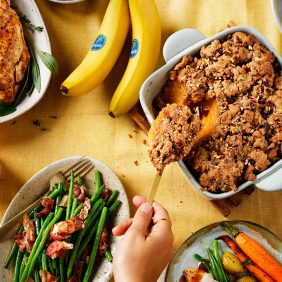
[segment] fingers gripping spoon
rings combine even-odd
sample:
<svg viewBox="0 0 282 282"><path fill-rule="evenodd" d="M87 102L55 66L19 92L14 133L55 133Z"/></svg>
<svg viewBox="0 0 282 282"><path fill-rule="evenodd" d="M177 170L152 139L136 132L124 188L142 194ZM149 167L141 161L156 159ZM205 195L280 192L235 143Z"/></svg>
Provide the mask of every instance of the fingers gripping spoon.
<svg viewBox="0 0 282 282"><path fill-rule="evenodd" d="M192 142L192 146L190 146L190 150L187 154L196 146L197 146L205 140L211 136L216 126L217 118L217 101L214 99L210 100L208 100L204 102L203 107L208 110L208 111L207 115L204 115L201 121L201 128ZM147 198L147 203L152 204L156 195L161 178L164 169L163 167L163 171L157 172L154 178L154 180ZM149 140L151 144L154 139L154 132L151 127L150 131L149 132ZM162 113L160 113L154 122L160 122L164 117Z"/></svg>

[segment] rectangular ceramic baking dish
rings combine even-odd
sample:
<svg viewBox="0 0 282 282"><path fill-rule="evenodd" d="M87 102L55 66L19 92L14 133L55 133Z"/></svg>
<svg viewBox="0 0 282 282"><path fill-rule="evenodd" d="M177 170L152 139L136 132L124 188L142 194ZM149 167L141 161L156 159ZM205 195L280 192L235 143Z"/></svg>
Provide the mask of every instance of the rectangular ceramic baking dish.
<svg viewBox="0 0 282 282"><path fill-rule="evenodd" d="M194 29L185 29L178 31L170 36L165 43L163 50L163 54L166 64L156 71L144 82L140 91L140 101L143 109L148 120L151 124L155 118L153 111L153 100L160 92L168 77L167 75L170 70L181 60L184 55L195 55L200 51L201 47L208 44L216 39L223 39L228 35L239 31L252 34L275 55L282 69L282 58L265 37L254 28L246 26L235 26L222 31L211 37L207 38L201 33ZM247 187L254 184L258 188L267 191L275 191L282 190L282 160L280 160L269 168L258 175L255 181L248 181L240 185L236 191L231 191L215 194L204 190L187 167L183 161L179 161L178 164L188 180L192 183L195 188L208 198L213 199L223 199L231 196L241 191Z"/></svg>

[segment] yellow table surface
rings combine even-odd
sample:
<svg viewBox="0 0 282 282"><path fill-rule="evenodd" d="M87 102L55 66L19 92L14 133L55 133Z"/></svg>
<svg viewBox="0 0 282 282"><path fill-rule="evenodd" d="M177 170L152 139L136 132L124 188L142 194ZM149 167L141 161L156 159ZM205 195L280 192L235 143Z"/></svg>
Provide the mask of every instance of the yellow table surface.
<svg viewBox="0 0 282 282"><path fill-rule="evenodd" d="M88 0L79 4L71 5L54 4L46 0L36 0L48 30L54 55L57 57L60 67L59 75L52 82L43 100L33 109L17 119L15 125L11 121L0 125L0 161L1 165L0 186L0 218L2 217L8 205L21 186L36 172L51 162L73 155L86 155L102 161L111 166L123 182L129 198L137 194L147 195L155 172L146 153L148 147L142 143L147 137L127 115L115 120L108 116L109 101L122 75L128 57L130 40L127 41L127 46L117 64L107 79L89 95L78 97L64 97L59 92L59 85L63 80L81 61L96 36L108 2L104 0ZM211 36L226 26L230 20L255 27L266 36L278 51L282 52L282 38L272 16L270 1L266 0L189 0L157 0L162 23L162 43L172 33L180 29L188 27L195 28L201 31L207 36ZM211 223L226 219L188 183L179 168L171 164L165 171L156 199L168 209L172 220L176 247L187 237L198 229ZM249 197L245 197L241 205L233 210L228 219L241 219L253 221L269 228L282 238L282 216L281 211L282 193L271 193L256 191ZM47 131L42 131L31 122L39 118L42 128L47 128ZM159 58L159 67L164 63L163 58ZM53 114L58 119L50 119ZM139 165L134 165L137 160Z"/></svg>

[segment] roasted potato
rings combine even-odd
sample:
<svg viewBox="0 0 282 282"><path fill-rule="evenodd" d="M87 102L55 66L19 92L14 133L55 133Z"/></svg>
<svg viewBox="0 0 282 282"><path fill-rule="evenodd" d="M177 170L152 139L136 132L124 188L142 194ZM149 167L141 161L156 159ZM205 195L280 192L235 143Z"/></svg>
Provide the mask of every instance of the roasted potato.
<svg viewBox="0 0 282 282"><path fill-rule="evenodd" d="M244 269L240 261L239 260L233 253L229 252L225 252L222 257L222 263L225 270L229 273L234 274L239 273L244 271Z"/></svg>
<svg viewBox="0 0 282 282"><path fill-rule="evenodd" d="M253 278L249 276L245 276L243 277L239 278L241 279L236 280L236 282L255 282L257 281Z"/></svg>

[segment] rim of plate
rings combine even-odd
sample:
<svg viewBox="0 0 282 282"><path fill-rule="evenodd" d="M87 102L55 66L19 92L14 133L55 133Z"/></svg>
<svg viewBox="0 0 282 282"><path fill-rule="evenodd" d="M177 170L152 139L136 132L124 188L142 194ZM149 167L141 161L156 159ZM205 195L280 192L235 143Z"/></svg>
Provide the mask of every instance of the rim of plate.
<svg viewBox="0 0 282 282"><path fill-rule="evenodd" d="M173 266L172 261L173 263L174 259L178 253L186 243L194 237L197 239L201 236L202 236L210 232L212 229L217 227L221 225L226 222L230 223L231 224L248 224L252 226L252 225L260 228L264 230L272 235L282 243L282 241L277 235L267 228L259 224L250 221L244 220L226 220L222 221L219 221L205 226L199 229L183 241L180 245L175 251L171 259L170 260L165 273L165 277L164 281L167 282L168 280L168 275L172 266ZM197 237L197 233L198 234L204 231L207 228L207 232ZM193 243L194 239L193 241L190 243Z"/></svg>
<svg viewBox="0 0 282 282"><path fill-rule="evenodd" d="M50 83L51 79L51 72L48 70L47 82L45 90L41 93L38 98L31 103L27 105L24 109L18 110L18 109L14 112L8 115L0 117L0 124L9 121L18 117L22 115L38 104L44 96L45 95ZM48 50L43 50L52 54L51 44L46 26L41 14L34 0L29 0L32 5L34 10L38 17L44 30L43 35L45 36L46 42L46 49ZM37 90L33 90L33 92L35 91Z"/></svg>
<svg viewBox="0 0 282 282"><path fill-rule="evenodd" d="M83 1L85 0L48 0L51 2L62 4L73 4L78 3Z"/></svg>

